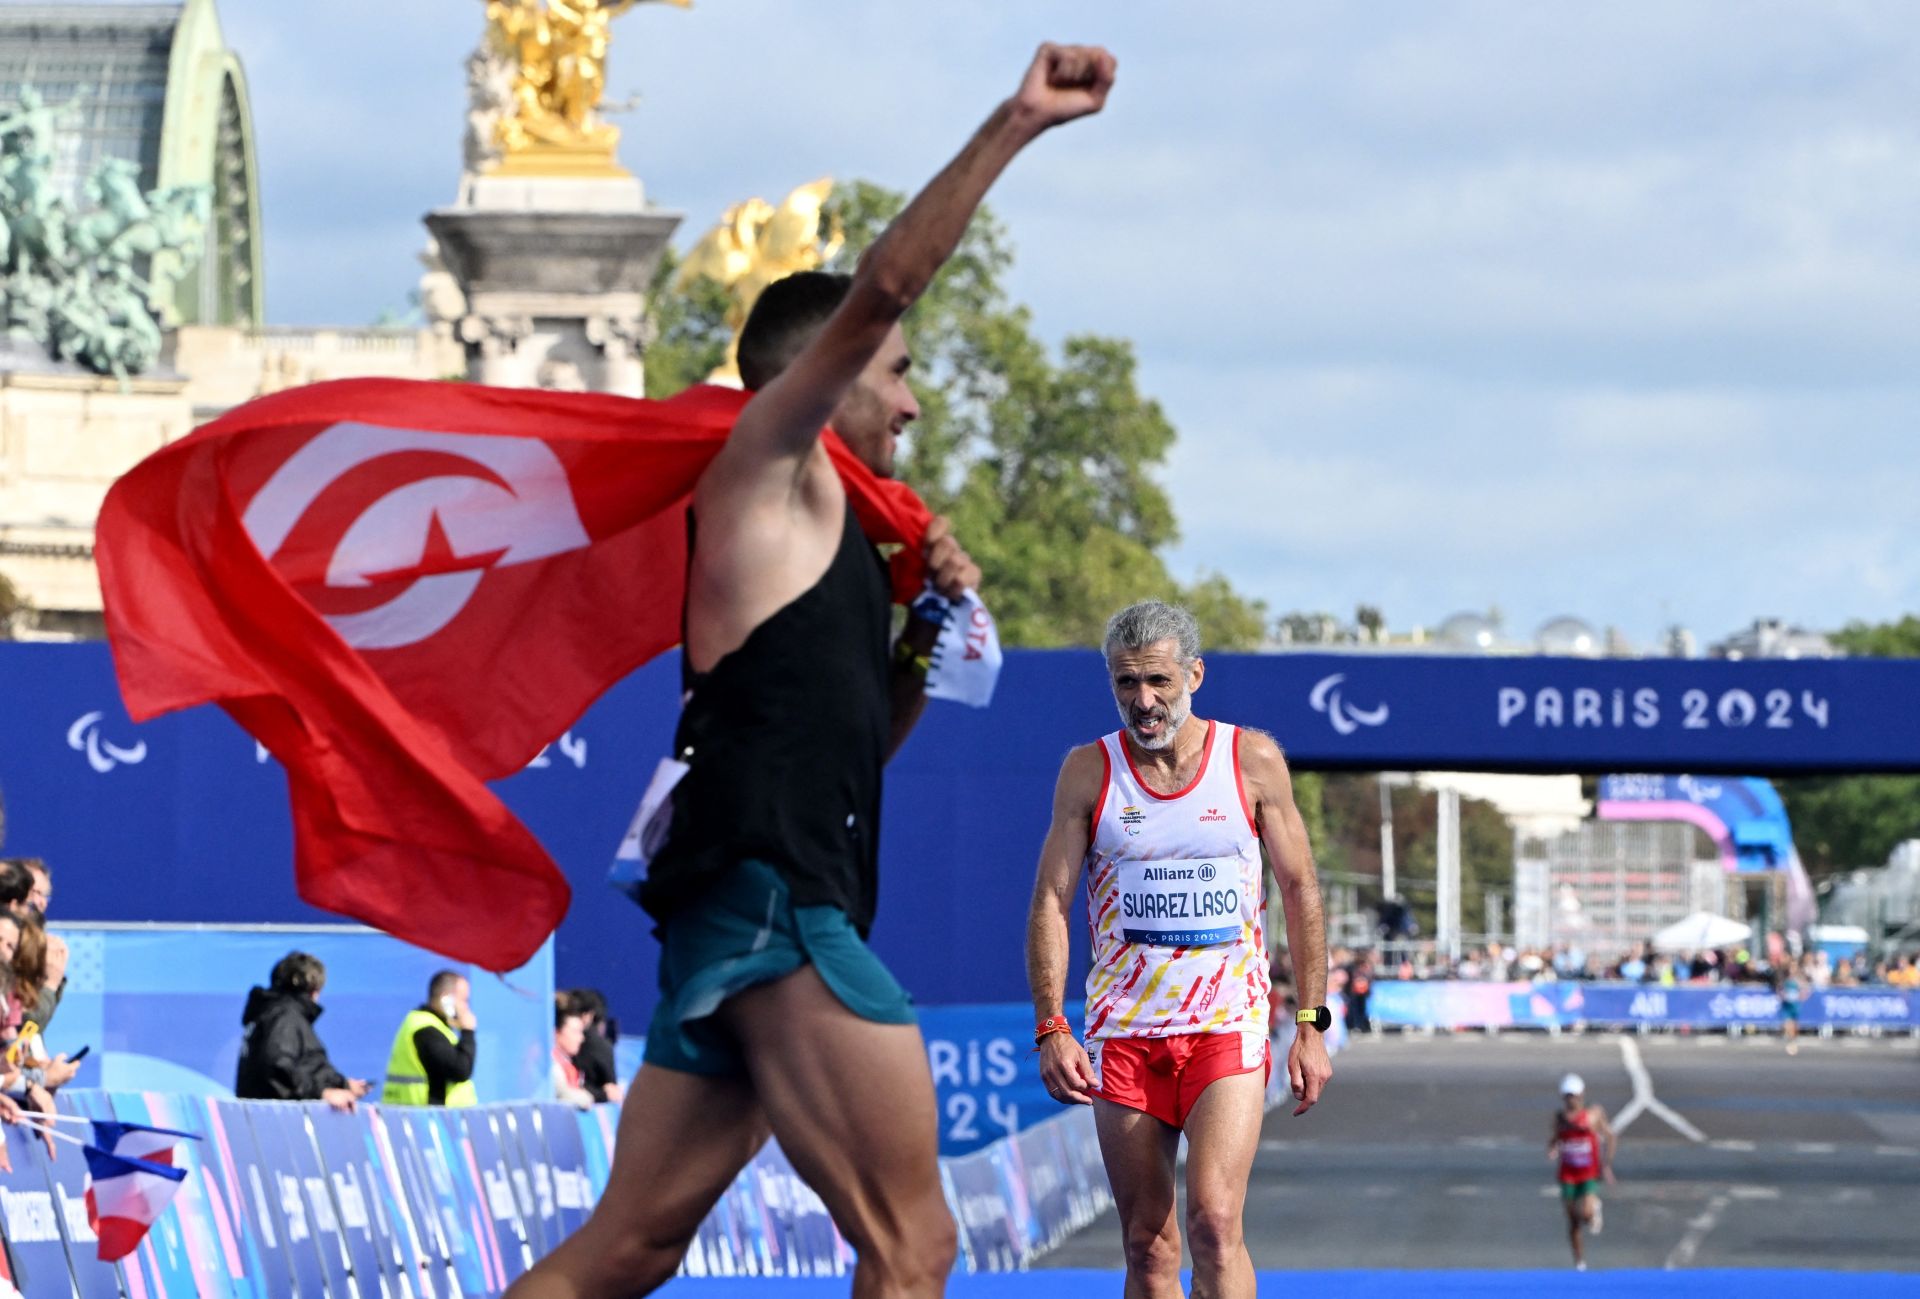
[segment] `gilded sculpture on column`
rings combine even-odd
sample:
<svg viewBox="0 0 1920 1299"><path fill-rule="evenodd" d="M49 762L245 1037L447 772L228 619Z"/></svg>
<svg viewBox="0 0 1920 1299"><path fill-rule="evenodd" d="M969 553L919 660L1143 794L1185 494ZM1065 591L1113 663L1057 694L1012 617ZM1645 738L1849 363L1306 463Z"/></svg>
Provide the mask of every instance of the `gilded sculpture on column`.
<svg viewBox="0 0 1920 1299"><path fill-rule="evenodd" d="M487 112L501 156L486 159L494 172L511 175L625 175L614 158L620 131L599 112L606 87L606 64L613 20L646 0L486 0L487 35L477 59L484 66L469 73L476 86L489 84L500 69L510 69L510 90L504 102L488 105ZM685 9L692 0L663 0Z"/></svg>
<svg viewBox="0 0 1920 1299"><path fill-rule="evenodd" d="M776 208L758 196L727 208L718 223L689 251L676 273L676 287L703 278L719 283L728 293L727 323L732 332L725 360L709 377L712 382L738 384L737 347L740 332L755 302L768 285L790 274L819 268L836 254L844 243L842 232L823 210L834 184L829 177L795 188Z"/></svg>

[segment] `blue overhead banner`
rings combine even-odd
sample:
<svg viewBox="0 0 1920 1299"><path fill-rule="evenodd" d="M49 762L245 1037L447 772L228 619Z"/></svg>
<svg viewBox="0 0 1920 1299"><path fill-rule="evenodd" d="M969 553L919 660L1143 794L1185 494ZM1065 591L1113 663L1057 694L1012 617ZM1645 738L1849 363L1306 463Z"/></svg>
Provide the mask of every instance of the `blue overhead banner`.
<svg viewBox="0 0 1920 1299"><path fill-rule="evenodd" d="M1376 1023L1445 1028L1520 1027L1547 1028L1577 1025L1724 1028L1732 1027L1777 1028L1783 1022L1779 997L1763 984L1671 985L1569 981L1513 983L1378 980L1374 983L1368 1011ZM1892 987L1850 987L1812 990L1802 1000L1800 1023L1805 1027L1870 1028L1920 1031L1920 994Z"/></svg>
<svg viewBox="0 0 1920 1299"><path fill-rule="evenodd" d="M1224 717L1273 730L1298 766L1364 769L1463 769L1558 772L1604 771L1769 773L1920 770L1920 663L1885 660L1702 660L1293 654L1261 657L1221 656L1210 663L1203 704Z"/></svg>
<svg viewBox="0 0 1920 1299"><path fill-rule="evenodd" d="M1196 712L1272 731L1298 768L1707 773L1920 771L1920 663L1885 660L1780 661L1622 660L1293 653L1211 656ZM309 923L329 919L294 894L285 773L218 709L200 708L136 726L124 714L105 645L0 644L0 793L6 804L4 852L47 856L56 867L56 917L87 920ZM922 1005L1024 1000L1024 924L1056 775L1066 751L1116 727L1113 703L1097 651L1010 651L993 708L931 707L887 774L875 947ZM525 771L494 786L550 851L575 888L575 904L556 937L555 972L559 986L599 985L628 1025L643 1023L655 1000L656 945L646 916L607 888L605 875L649 774L670 744L680 696L676 660L668 655L617 684ZM230 998L205 1011L225 1031L253 974L251 965L226 979ZM1085 972L1084 927L1075 926L1074 990Z"/></svg>

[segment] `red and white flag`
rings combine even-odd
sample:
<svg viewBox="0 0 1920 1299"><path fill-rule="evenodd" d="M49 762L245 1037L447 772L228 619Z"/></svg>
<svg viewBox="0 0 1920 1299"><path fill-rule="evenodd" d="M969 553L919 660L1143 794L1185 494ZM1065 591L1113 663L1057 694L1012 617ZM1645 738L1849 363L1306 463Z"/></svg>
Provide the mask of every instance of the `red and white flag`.
<svg viewBox="0 0 1920 1299"><path fill-rule="evenodd" d="M184 1169L127 1155L112 1154L88 1145L83 1150L89 1175L84 1195L88 1224L98 1238L97 1257L102 1261L114 1262L132 1253L180 1189L186 1174Z"/></svg>
<svg viewBox="0 0 1920 1299"><path fill-rule="evenodd" d="M570 890L545 851L483 782L517 772L621 676L679 641L687 554L683 505L748 398L736 390L701 387L668 401L369 378L311 385L250 401L145 459L111 488L100 514L96 545L108 633L126 706L136 720L216 700L285 765L291 793L298 888L305 899L451 957L501 971L522 965L565 915ZM894 559L895 598L912 599L923 586L919 547L930 514L910 488L874 477L830 431L823 438L870 540L904 544Z"/></svg>

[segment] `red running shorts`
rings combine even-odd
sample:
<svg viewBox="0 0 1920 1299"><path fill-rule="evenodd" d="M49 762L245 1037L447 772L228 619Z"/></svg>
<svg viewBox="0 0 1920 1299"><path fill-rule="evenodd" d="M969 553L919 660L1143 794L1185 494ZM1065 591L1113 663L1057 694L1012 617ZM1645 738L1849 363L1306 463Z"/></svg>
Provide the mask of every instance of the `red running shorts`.
<svg viewBox="0 0 1920 1299"><path fill-rule="evenodd" d="M1234 1031L1158 1038L1111 1038L1091 1045L1100 1086L1094 1094L1110 1102L1137 1110L1181 1129L1207 1085L1221 1078L1262 1071L1264 1084L1271 1075L1271 1047L1265 1036Z"/></svg>

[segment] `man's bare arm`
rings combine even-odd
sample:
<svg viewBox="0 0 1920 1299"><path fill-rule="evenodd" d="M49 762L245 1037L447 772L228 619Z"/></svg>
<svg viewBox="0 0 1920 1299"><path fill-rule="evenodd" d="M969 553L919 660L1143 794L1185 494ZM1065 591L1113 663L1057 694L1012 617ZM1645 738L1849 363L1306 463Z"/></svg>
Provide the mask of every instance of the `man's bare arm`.
<svg viewBox="0 0 1920 1299"><path fill-rule="evenodd" d="M903 745L925 710L927 699L925 692L926 672L897 658L889 682L890 729L887 756L889 762Z"/></svg>
<svg viewBox="0 0 1920 1299"><path fill-rule="evenodd" d="M921 617L917 610L911 611L894 649L893 669L889 684L890 724L888 759L898 752L926 708L925 687L932 653L944 624ZM954 601L965 591L979 587L980 570L952 536L950 522L944 516L934 516L923 539L928 579L937 594Z"/></svg>
<svg viewBox="0 0 1920 1299"><path fill-rule="evenodd" d="M1276 742L1260 732L1242 731L1242 770L1257 789L1261 841L1267 852L1281 895L1299 1005L1303 1007L1323 1004L1326 992L1326 949L1323 910L1309 840L1294 799L1290 773Z"/></svg>
<svg viewBox="0 0 1920 1299"><path fill-rule="evenodd" d="M1099 745L1086 745L1072 751L1063 764L1056 786L1051 823L1039 860L1028 922L1027 972L1037 1023L1063 1014L1069 950L1069 917L1092 836L1092 823L1103 788L1105 764ZM1038 1042L1043 1082L1051 1095L1064 1102L1091 1104L1090 1089L1096 1085L1090 1059L1071 1033L1047 1035Z"/></svg>
<svg viewBox="0 0 1920 1299"><path fill-rule="evenodd" d="M1603 1171L1610 1173L1613 1167L1617 1150L1617 1135L1604 1110L1596 1105L1591 1107L1594 1125L1601 1137L1603 1157Z"/></svg>
<svg viewBox="0 0 1920 1299"><path fill-rule="evenodd" d="M1062 1014L1069 950L1069 922L1074 898L1090 843L1093 800L1099 796L1104 768L1098 745L1076 747L1065 760L1057 781L1050 827L1040 855L1030 908L1027 942L1027 970L1037 1021Z"/></svg>
<svg viewBox="0 0 1920 1299"><path fill-rule="evenodd" d="M1322 1005L1326 992L1326 950L1323 911L1308 837L1295 803L1290 775L1278 745L1262 732L1241 730L1238 735L1242 774L1256 810L1259 834L1280 891L1299 1006ZM1300 1025L1288 1058L1289 1083L1300 1104L1293 1113L1302 1115L1317 1102L1333 1071L1319 1031Z"/></svg>
<svg viewBox="0 0 1920 1299"><path fill-rule="evenodd" d="M920 192L863 257L845 301L795 360L751 400L702 483L703 495L772 487L791 492L819 432L892 327L916 301L953 252L984 195L1015 155L1046 129L1100 110L1113 83L1115 60L1099 48L1046 45L1041 48L1016 94L998 107L957 156Z"/></svg>

